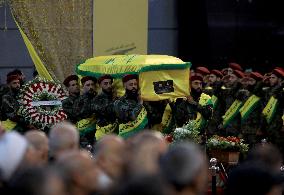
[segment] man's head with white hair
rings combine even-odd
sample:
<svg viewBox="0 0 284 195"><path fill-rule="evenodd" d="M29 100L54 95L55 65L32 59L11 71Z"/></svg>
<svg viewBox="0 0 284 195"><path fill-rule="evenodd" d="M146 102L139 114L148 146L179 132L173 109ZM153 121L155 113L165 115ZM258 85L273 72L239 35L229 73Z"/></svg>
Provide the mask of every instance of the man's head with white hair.
<svg viewBox="0 0 284 195"><path fill-rule="evenodd" d="M49 148L48 143L48 139L44 132L37 130L32 130L27 132L26 131L25 136L26 138L33 147L34 147L36 155L38 159L39 164L46 164L48 160L48 154Z"/></svg>
<svg viewBox="0 0 284 195"><path fill-rule="evenodd" d="M207 173L208 169L205 154L201 150L198 145L188 142L182 142L184 143L179 143L171 147L166 154L162 157L160 162L161 170L162 174L166 179L176 190L177 194L182 193L189 192L193 194L201 194L205 192L207 183Z"/></svg>
<svg viewBox="0 0 284 195"><path fill-rule="evenodd" d="M63 122L55 125L51 128L49 135L49 147L51 156L55 158L56 159L62 153L66 151L79 149L79 134L75 126L68 122Z"/></svg>
<svg viewBox="0 0 284 195"><path fill-rule="evenodd" d="M23 136L18 133L13 131L13 132L4 133L0 138L0 171L1 175L0 176L0 180L7 181L9 181L13 175L17 170L20 170L35 165L37 160L34 156L35 152L34 149Z"/></svg>

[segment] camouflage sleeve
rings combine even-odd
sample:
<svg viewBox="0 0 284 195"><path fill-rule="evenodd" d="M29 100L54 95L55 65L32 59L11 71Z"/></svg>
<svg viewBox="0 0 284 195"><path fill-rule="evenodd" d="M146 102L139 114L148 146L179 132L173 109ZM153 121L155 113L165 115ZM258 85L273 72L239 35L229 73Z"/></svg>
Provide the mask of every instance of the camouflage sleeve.
<svg viewBox="0 0 284 195"><path fill-rule="evenodd" d="M68 119L72 121L73 122L75 122L79 120L79 116L81 115L82 111L82 105L80 105L80 103L79 98L77 99L73 102L72 102L68 99L67 99L62 102L62 106L64 111L67 115Z"/></svg>
<svg viewBox="0 0 284 195"><path fill-rule="evenodd" d="M128 106L124 104L121 100L116 100L114 103L114 112L117 119L118 117L119 121L123 122L127 122L129 117L128 115L127 108Z"/></svg>
<svg viewBox="0 0 284 195"><path fill-rule="evenodd" d="M92 112L102 116L106 116L111 115L114 113L113 108L114 104L113 102L109 102L102 98L95 98L93 102L92 100L91 107Z"/></svg>
<svg viewBox="0 0 284 195"><path fill-rule="evenodd" d="M143 105L142 107L142 104L137 104L137 106L136 104L134 108L133 106L133 108L129 110L129 114L130 118L132 121L136 120L137 117L142 109Z"/></svg>
<svg viewBox="0 0 284 195"><path fill-rule="evenodd" d="M1 108L2 113L6 116L6 118L11 120L14 121L18 121L18 117L19 118L17 114L18 109L18 105L17 107L13 99L13 98L7 95L8 96L3 96L2 101L2 110ZM5 121L5 118L4 119Z"/></svg>

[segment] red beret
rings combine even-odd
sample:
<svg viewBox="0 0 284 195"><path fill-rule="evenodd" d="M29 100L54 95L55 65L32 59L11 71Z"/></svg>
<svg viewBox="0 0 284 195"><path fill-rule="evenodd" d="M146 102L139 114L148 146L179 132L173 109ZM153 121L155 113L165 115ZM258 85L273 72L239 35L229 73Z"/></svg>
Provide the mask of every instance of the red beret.
<svg viewBox="0 0 284 195"><path fill-rule="evenodd" d="M198 75L193 75L195 76L191 76L190 79L192 81L198 80L203 81L203 77Z"/></svg>
<svg viewBox="0 0 284 195"><path fill-rule="evenodd" d="M20 80L20 77L17 75L9 75L11 76L7 76L7 81L6 79L7 83L8 84L14 80Z"/></svg>
<svg viewBox="0 0 284 195"><path fill-rule="evenodd" d="M81 78L81 82L84 86L84 83L90 80L92 80L95 84L97 81L98 80L94 77L88 76L84 76L86 77Z"/></svg>
<svg viewBox="0 0 284 195"><path fill-rule="evenodd" d="M113 82L113 77L111 75L105 74L107 75L104 75L100 77L99 77L98 81L99 85L103 80L107 79L111 79L111 82Z"/></svg>
<svg viewBox="0 0 284 195"><path fill-rule="evenodd" d="M124 75L124 77L122 79L123 83L124 83L130 80L135 79L137 80L138 79L138 75L134 74L126 74L128 75Z"/></svg>
<svg viewBox="0 0 284 195"><path fill-rule="evenodd" d="M284 78L284 70L280 67L278 67L274 69L272 73L279 77L280 77Z"/></svg>
<svg viewBox="0 0 284 195"><path fill-rule="evenodd" d="M218 77L222 78L223 76L222 72L218 70L214 69L215 70L211 70L211 74L213 74L217 76Z"/></svg>
<svg viewBox="0 0 284 195"><path fill-rule="evenodd" d="M69 82L74 80L78 81L79 79L77 75L71 75L67 77L63 82L63 83L67 88L69 86Z"/></svg>
<svg viewBox="0 0 284 195"><path fill-rule="evenodd" d="M263 80L264 76L263 78L263 74L262 76L259 72L251 72L250 75L250 77L256 80L256 81L260 81Z"/></svg>
<svg viewBox="0 0 284 195"><path fill-rule="evenodd" d="M242 67L238 64L236 63L229 63L229 67L233 69L234 70L236 70L243 71Z"/></svg>
<svg viewBox="0 0 284 195"><path fill-rule="evenodd" d="M245 76L243 72L238 70L234 70L233 74L234 74L239 78L244 78Z"/></svg>
<svg viewBox="0 0 284 195"><path fill-rule="evenodd" d="M205 67L200 66L196 68L195 72L203 75L207 75L210 74L210 71Z"/></svg>

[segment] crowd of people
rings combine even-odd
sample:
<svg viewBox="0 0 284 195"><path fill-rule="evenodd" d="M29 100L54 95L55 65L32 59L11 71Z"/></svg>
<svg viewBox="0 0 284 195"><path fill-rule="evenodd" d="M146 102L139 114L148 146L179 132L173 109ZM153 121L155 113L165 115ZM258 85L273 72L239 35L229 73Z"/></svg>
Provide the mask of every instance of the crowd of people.
<svg viewBox="0 0 284 195"><path fill-rule="evenodd" d="M0 129L0 194L47 195L83 195L104 194L123 195L127 194L140 195L177 195L182 194L194 195L207 194L209 187L210 172L206 155L198 144L191 142L181 142L170 146L159 131L145 130L125 140L118 136L113 134L105 136L96 143L93 152L79 148L79 134L75 126L68 122L62 122L53 126L50 131L48 137L43 131L31 130L22 135L15 131L5 132L3 128ZM282 194L284 178L280 171L280 167L282 163L282 156L277 148L267 142L253 147L245 161L230 172L226 185L226 194L235 195L239 194L278 195Z"/></svg>
<svg viewBox="0 0 284 195"><path fill-rule="evenodd" d="M68 97L62 103L63 109L67 116L68 122L55 124L51 129L35 130L37 128L25 120L20 114L18 97L19 91L25 80L23 72L16 70L7 74L7 84L0 87L1 105L1 121L9 120L17 123L12 132L5 132L10 129L1 127L0 144L0 190L6 193L47 194L178 194L201 194L206 192L208 188L208 165L206 154L195 143L177 143L170 147L161 133L154 130L157 126L163 122L163 117L169 104L171 111L172 119L166 133L170 133L177 127L182 127L190 121L196 121L196 128L205 139L213 135L232 136L242 138L253 148L247 162L243 163L231 172L226 188L228 194L281 194L283 178L280 172L284 150L284 111L283 107L284 70L280 67L274 67L270 73L262 74L258 72L244 72L241 66L235 63L230 63L223 70L209 70L205 67L198 66L190 71L190 96L160 101L143 101L139 89L138 75L125 75L122 79L125 94L121 97L117 97L117 89L113 86L114 78L110 75L102 75L97 78L90 76L80 78L75 75L68 76L63 83L68 91ZM204 93L211 97L207 104L201 104L200 99ZM252 189L259 188L258 193L254 193L245 188L248 180ZM269 144L258 144L263 138L277 147ZM80 152L79 147L88 149ZM141 115L145 109L146 116Z"/></svg>

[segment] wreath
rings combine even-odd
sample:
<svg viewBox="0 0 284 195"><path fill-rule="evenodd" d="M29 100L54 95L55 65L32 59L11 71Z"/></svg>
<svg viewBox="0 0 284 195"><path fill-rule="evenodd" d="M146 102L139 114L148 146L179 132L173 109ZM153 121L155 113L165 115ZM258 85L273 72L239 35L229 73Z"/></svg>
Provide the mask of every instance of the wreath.
<svg viewBox="0 0 284 195"><path fill-rule="evenodd" d="M38 77L31 81L30 81L22 87L19 97L20 105L19 113L29 124L33 125L38 128L44 130L48 129L56 123L66 120L68 116L64 112L62 106L62 102L66 97L66 95L61 85L61 84Z"/></svg>

